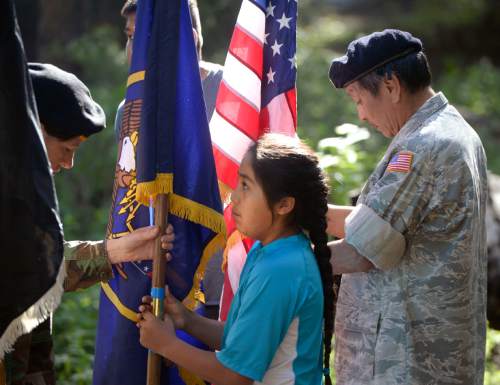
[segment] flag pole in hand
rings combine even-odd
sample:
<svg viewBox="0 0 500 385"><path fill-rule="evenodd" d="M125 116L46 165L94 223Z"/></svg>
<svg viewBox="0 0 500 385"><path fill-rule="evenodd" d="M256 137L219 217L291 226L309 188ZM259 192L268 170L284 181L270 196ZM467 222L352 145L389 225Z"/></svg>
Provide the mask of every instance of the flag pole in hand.
<svg viewBox="0 0 500 385"><path fill-rule="evenodd" d="M153 258L152 281L152 288L151 290L153 314L158 318L163 319L163 302L165 295L165 277L166 265L165 252L161 246L161 237L158 237L155 242ZM160 235L165 233L168 221L168 194L158 194L155 199L154 206L154 224L160 228ZM160 385L161 365L162 360L160 355L150 350L148 354L147 371L147 385Z"/></svg>

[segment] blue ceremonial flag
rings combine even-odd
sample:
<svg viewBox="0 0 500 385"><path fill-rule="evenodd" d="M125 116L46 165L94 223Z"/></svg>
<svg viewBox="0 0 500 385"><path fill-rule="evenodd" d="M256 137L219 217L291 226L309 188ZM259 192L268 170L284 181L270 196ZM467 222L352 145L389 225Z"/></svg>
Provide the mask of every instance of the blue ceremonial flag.
<svg viewBox="0 0 500 385"><path fill-rule="evenodd" d="M169 223L173 224L176 234L172 261L167 264L166 281L172 293L193 310L203 298L200 288L204 268L209 259L225 245L225 228L199 71L198 63L187 0L138 0L132 61L127 85L113 195L113 200L108 227L108 238L117 238L135 229L149 225L149 198L159 193L169 193ZM94 368L94 385L136 385L145 383L148 351L139 345L139 333L136 327L136 313L142 296L150 293L152 263L148 261L113 265L114 279L102 284ZM162 369L161 384L205 384L202 380L174 366ZM186 341L191 338L186 335L181 335Z"/></svg>

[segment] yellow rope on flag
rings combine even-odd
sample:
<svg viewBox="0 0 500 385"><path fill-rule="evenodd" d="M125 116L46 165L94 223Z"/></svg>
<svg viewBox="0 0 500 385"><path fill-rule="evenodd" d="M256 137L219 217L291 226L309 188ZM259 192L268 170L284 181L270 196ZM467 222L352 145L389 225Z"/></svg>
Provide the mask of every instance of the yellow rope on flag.
<svg viewBox="0 0 500 385"><path fill-rule="evenodd" d="M231 234L228 239L224 250L222 266L222 270L225 271L227 267L228 259L228 254L229 250L233 248L238 243L242 242L242 238L241 234L238 230L234 230Z"/></svg>
<svg viewBox="0 0 500 385"><path fill-rule="evenodd" d="M126 318L135 323L138 321L137 316L137 312L135 312L124 305L122 303L109 284L101 281L101 285L105 294L121 315Z"/></svg>
<svg viewBox="0 0 500 385"><path fill-rule="evenodd" d="M159 173L154 181L137 183L136 192L136 201L146 206L150 206L150 197L154 197L159 194L168 194L173 192L173 173Z"/></svg>
<svg viewBox="0 0 500 385"><path fill-rule="evenodd" d="M219 233L211 240L205 248L199 265L193 279L193 285L189 293L183 301L183 304L191 310L193 310L200 299L201 290L200 289L201 281L203 277L206 266L211 257L218 251L223 249L225 244L225 233ZM101 285L105 294L121 315L126 318L135 323L137 322L137 313L124 305L108 283L101 282Z"/></svg>
<svg viewBox="0 0 500 385"><path fill-rule="evenodd" d="M183 368L179 367L178 366L179 374L180 376L186 385L206 385L206 383L200 378Z"/></svg>
<svg viewBox="0 0 500 385"><path fill-rule="evenodd" d="M145 71L139 71L131 74L129 76L127 80L127 87L131 86L133 84L144 80L145 78Z"/></svg>

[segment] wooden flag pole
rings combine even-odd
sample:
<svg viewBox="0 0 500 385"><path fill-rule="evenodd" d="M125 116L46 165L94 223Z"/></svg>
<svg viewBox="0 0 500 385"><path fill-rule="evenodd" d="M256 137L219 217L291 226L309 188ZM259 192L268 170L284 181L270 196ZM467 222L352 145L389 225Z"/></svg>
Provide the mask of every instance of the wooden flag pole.
<svg viewBox="0 0 500 385"><path fill-rule="evenodd" d="M163 301L165 293L165 278L166 264L165 253L161 247L161 240L159 236L155 242L153 259L152 282L152 294L153 299L152 303L153 313L157 318L163 319ZM155 225L160 228L160 234L164 234L166 230L168 218L168 194L157 194L154 205L155 211ZM147 385L160 385L160 380L162 357L150 350L148 354L147 375Z"/></svg>

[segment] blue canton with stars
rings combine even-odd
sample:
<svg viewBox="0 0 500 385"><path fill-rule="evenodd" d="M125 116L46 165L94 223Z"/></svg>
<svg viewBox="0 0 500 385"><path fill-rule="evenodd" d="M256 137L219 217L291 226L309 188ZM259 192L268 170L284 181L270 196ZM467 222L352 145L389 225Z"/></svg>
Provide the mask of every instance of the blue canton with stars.
<svg viewBox="0 0 500 385"><path fill-rule="evenodd" d="M262 95L261 108L263 108L276 96L291 89L295 88L296 76L296 35L297 13L297 0L253 0L251 1L264 11L266 16L265 35L263 63Z"/></svg>

